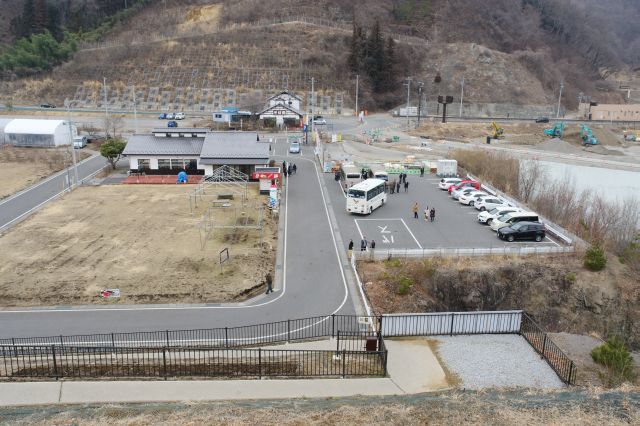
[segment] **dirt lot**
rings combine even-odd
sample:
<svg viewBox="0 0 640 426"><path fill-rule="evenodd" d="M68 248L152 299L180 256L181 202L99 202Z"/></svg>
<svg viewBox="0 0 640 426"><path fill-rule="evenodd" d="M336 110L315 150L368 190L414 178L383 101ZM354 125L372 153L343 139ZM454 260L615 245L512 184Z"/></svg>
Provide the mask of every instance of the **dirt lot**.
<svg viewBox="0 0 640 426"><path fill-rule="evenodd" d="M262 280L268 271L273 271L277 236L277 220L265 213L264 250L260 246L260 231L216 231L202 250L197 226L208 204L203 202L194 214L190 213L188 194L194 186L122 185L118 186L82 187L47 207L0 238L0 250L3 260L0 264L0 296L2 306L19 306L73 304L219 302L243 299L263 288ZM120 288L121 298L99 298L99 291L105 288ZM219 250L227 246L231 259L221 272L219 264ZM222 216L233 217L234 207L215 210L214 217L219 221ZM250 198L258 201L257 188L252 186ZM254 286L262 286L257 290L252 290Z"/></svg>
<svg viewBox="0 0 640 426"><path fill-rule="evenodd" d="M68 147L60 148L24 148L9 146L0 146L0 200L32 185L42 179L52 174L61 170L71 164L71 156ZM77 151L79 161L90 156L87 152Z"/></svg>

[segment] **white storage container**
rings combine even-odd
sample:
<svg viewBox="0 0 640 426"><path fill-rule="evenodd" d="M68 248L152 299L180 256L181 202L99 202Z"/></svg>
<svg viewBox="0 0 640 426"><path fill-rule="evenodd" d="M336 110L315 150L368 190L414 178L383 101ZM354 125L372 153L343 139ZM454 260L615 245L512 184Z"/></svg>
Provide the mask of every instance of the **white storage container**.
<svg viewBox="0 0 640 426"><path fill-rule="evenodd" d="M438 160L437 165L437 176L442 177L452 177L457 176L457 160Z"/></svg>

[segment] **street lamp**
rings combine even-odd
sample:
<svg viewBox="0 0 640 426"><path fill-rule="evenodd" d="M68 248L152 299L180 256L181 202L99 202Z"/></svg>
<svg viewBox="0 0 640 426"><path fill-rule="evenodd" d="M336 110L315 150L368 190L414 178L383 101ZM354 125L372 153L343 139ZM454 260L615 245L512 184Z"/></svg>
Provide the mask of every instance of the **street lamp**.
<svg viewBox="0 0 640 426"><path fill-rule="evenodd" d="M76 186L79 185L79 181L76 158L75 149L72 131L72 124L70 110L70 102L66 99L65 104L67 111L69 138L72 154L72 158L74 170L74 174ZM71 185L68 186L71 188Z"/></svg>
<svg viewBox="0 0 640 426"><path fill-rule="evenodd" d="M403 84L407 86L407 103L406 107L407 125L407 129L409 129L410 125L410 118L409 114L410 102L410 89L412 78L413 77L407 77L407 82Z"/></svg>
<svg viewBox="0 0 640 426"><path fill-rule="evenodd" d="M418 128L420 124L421 113L422 95L424 84L423 82L418 82L418 92L419 96L418 103L418 113L417 124L416 128Z"/></svg>
<svg viewBox="0 0 640 426"><path fill-rule="evenodd" d="M564 89L564 84L562 81L560 84L559 98L558 101L557 114L556 118L559 118L560 116L561 101L563 89Z"/></svg>

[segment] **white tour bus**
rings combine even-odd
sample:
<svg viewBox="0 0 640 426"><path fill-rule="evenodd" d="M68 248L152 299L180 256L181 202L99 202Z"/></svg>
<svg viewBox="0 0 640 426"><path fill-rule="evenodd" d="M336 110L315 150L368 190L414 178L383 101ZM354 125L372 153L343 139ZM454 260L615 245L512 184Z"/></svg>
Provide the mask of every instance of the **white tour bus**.
<svg viewBox="0 0 640 426"><path fill-rule="evenodd" d="M347 211L352 213L369 214L375 209L386 203L387 195L385 191L385 181L380 179L367 179L355 185L348 189L347 196L346 207Z"/></svg>

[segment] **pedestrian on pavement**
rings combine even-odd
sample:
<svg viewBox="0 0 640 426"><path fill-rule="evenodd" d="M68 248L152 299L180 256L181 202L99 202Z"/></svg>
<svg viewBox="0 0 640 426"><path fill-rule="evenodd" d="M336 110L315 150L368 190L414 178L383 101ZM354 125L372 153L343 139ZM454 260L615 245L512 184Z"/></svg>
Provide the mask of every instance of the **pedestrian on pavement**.
<svg viewBox="0 0 640 426"><path fill-rule="evenodd" d="M290 176L292 173L292 168L291 164L288 165L287 174Z"/></svg>
<svg viewBox="0 0 640 426"><path fill-rule="evenodd" d="M287 170L287 166L286 161L283 161L282 166L282 168L283 172Z"/></svg>
<svg viewBox="0 0 640 426"><path fill-rule="evenodd" d="M372 240L370 244L371 251L372 250L374 250L376 245L375 240Z"/></svg>
<svg viewBox="0 0 640 426"><path fill-rule="evenodd" d="M352 240L351 238L348 244L348 251L352 251L353 249L354 244Z"/></svg>
<svg viewBox="0 0 640 426"><path fill-rule="evenodd" d="M436 213L435 208L432 207L430 211L430 220L432 223L435 219L435 215Z"/></svg>
<svg viewBox="0 0 640 426"><path fill-rule="evenodd" d="M390 193L393 194L395 193L396 183L396 182L394 179L391 183L390 188Z"/></svg>
<svg viewBox="0 0 640 426"><path fill-rule="evenodd" d="M427 205L424 210L424 218L425 222L428 222L429 220L430 211L428 205Z"/></svg>
<svg viewBox="0 0 640 426"><path fill-rule="evenodd" d="M398 181L396 187L396 193L400 193L400 187L401 185L400 181Z"/></svg>
<svg viewBox="0 0 640 426"><path fill-rule="evenodd" d="M408 192L409 182L406 181L406 179L405 177L404 188L405 192Z"/></svg>
<svg viewBox="0 0 640 426"><path fill-rule="evenodd" d="M402 179L403 183L406 182L407 176L407 174L405 173L402 174Z"/></svg>
<svg viewBox="0 0 640 426"><path fill-rule="evenodd" d="M268 294L273 292L272 283L272 277L270 273L271 272L268 272L265 277L265 281L267 286L267 289L265 294Z"/></svg>
<svg viewBox="0 0 640 426"><path fill-rule="evenodd" d="M366 236L363 236L362 240L361 241L361 248L360 246L361 251L366 251L368 245L368 241L366 240Z"/></svg>
<svg viewBox="0 0 640 426"><path fill-rule="evenodd" d="M296 174L297 172L297 167L295 163L293 165L293 173Z"/></svg>
<svg viewBox="0 0 640 426"><path fill-rule="evenodd" d="M423 165L420 169L420 177L424 177L425 168Z"/></svg>
<svg viewBox="0 0 640 426"><path fill-rule="evenodd" d="M412 207L412 211L415 219L416 218L417 220L418 216L419 206L417 202L414 202L413 206Z"/></svg>

